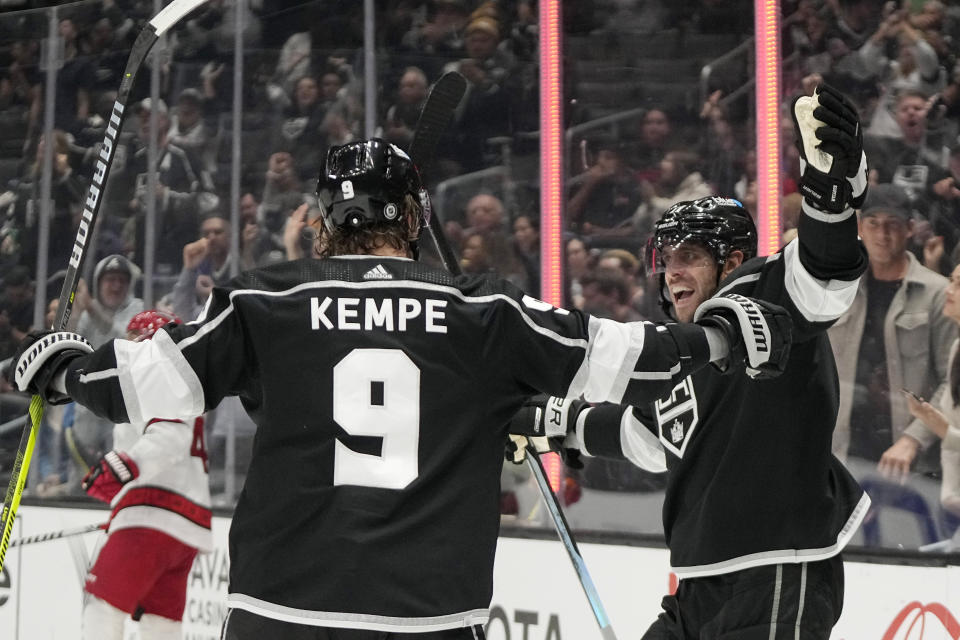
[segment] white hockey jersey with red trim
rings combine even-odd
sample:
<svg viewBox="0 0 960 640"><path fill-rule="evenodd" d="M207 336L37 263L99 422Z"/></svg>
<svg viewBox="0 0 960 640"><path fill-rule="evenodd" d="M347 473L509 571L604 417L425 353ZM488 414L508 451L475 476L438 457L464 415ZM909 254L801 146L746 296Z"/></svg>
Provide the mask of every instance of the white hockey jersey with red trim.
<svg viewBox="0 0 960 640"><path fill-rule="evenodd" d="M123 487L111 502L112 511L108 531L138 527L158 530L202 551L212 551L211 516L211 502L208 479L207 458L203 435L204 417L197 417L192 422L164 419L153 419L142 427L130 424L117 424L114 429L114 448L124 452L132 458L139 470L139 475Z"/></svg>

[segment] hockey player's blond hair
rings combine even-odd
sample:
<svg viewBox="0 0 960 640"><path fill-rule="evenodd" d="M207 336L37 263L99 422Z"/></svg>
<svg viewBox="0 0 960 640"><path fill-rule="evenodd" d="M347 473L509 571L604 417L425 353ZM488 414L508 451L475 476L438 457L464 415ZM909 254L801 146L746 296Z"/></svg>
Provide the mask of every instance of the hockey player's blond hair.
<svg viewBox="0 0 960 640"><path fill-rule="evenodd" d="M314 246L315 254L323 258L344 255L365 255L374 253L378 249L386 247L412 254L412 245L419 237L422 208L416 198L408 194L404 197L402 214L393 222L375 222L358 228L340 227L330 230L319 220L315 227L317 234Z"/></svg>

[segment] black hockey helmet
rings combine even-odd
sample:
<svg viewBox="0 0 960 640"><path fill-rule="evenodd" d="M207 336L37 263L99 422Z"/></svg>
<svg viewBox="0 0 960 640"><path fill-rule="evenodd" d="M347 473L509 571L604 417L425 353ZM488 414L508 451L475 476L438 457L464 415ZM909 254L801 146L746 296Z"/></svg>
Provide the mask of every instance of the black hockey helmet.
<svg viewBox="0 0 960 640"><path fill-rule="evenodd" d="M317 193L322 210L324 223L331 232L337 228L356 228L378 222L392 223L401 216L406 195L412 195L421 206L423 213L422 226L429 221L430 205L418 171L408 155L398 147L379 138L373 138L332 147L329 151L318 182Z"/></svg>
<svg viewBox="0 0 960 640"><path fill-rule="evenodd" d="M649 274L660 274L660 305L668 317L673 317L672 305L666 285L662 253L664 249L685 242L693 242L705 247L717 263L717 281L719 285L723 265L731 252L737 250L742 251L744 262L758 254L758 238L755 224L749 212L739 200L714 196L710 196L693 201L682 201L671 206L655 224L653 234L647 244L644 261Z"/></svg>
<svg viewBox="0 0 960 640"><path fill-rule="evenodd" d="M755 224L749 212L738 200L713 196L691 201L681 201L670 207L656 223L645 253L645 262L649 273L659 273L663 271L662 252L664 248L687 242L694 242L707 248L719 265L723 264L731 251L740 250L746 260L757 255L757 233Z"/></svg>

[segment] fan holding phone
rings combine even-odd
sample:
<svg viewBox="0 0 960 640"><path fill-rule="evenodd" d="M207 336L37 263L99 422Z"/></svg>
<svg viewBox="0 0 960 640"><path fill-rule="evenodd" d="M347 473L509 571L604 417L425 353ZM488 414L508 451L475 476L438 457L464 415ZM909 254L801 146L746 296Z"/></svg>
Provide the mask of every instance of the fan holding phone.
<svg viewBox="0 0 960 640"><path fill-rule="evenodd" d="M941 453L942 478L941 499L942 506L956 516L960 518L960 358L957 353L960 348L960 338L952 344L950 356L947 393L943 394L939 403L940 407L935 407L913 392L906 389L900 389L907 399L910 413L942 440ZM952 320L960 327L960 265L951 272L949 284L945 291L944 315Z"/></svg>

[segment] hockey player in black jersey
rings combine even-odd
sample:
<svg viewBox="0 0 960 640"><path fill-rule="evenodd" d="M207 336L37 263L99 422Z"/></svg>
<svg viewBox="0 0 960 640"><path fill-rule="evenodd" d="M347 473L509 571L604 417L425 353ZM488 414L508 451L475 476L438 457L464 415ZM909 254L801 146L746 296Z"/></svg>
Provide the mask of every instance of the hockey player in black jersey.
<svg viewBox="0 0 960 640"><path fill-rule="evenodd" d="M791 322L783 309L739 297L708 305L697 324L616 323L561 309L529 297L506 281L487 276L457 277L415 261L417 241L430 209L414 165L401 149L375 138L331 149L318 188L324 224L319 241L324 259L303 259L248 272L211 295L198 321L159 333L149 342L114 341L91 353L80 335L56 332L34 337L17 359L16 384L51 401L70 397L117 423L193 416L216 406L225 395L238 395L258 426L247 478L231 523L229 604L224 639L378 639L413 636L435 640L481 638L491 596L493 561L499 522L499 476L507 423L530 395L538 392L636 404L654 399L710 361L724 358L776 376L788 354Z"/></svg>
<svg viewBox="0 0 960 640"><path fill-rule="evenodd" d="M654 403L628 408L549 399L535 400L514 418L511 433L566 436L566 444L587 455L625 458L650 471L669 472L662 517L673 570L680 579L676 594L663 599L663 612L642 638L649 640L827 639L842 610L843 568L839 554L868 510L869 498L830 450L838 408L838 378L826 330L850 305L867 262L864 248L858 239L855 210L864 200L867 171L856 114L840 94L825 86L812 98L803 98L794 106L803 162L801 185L804 199L798 237L773 256L757 257L757 235L751 215L736 201L713 197L675 204L657 223L649 252L660 277L664 310L683 323L697 320L703 299L734 294L754 297L784 306L794 319L793 345L785 373L774 380L756 380L739 374L737 368L706 367L686 377Z"/></svg>

